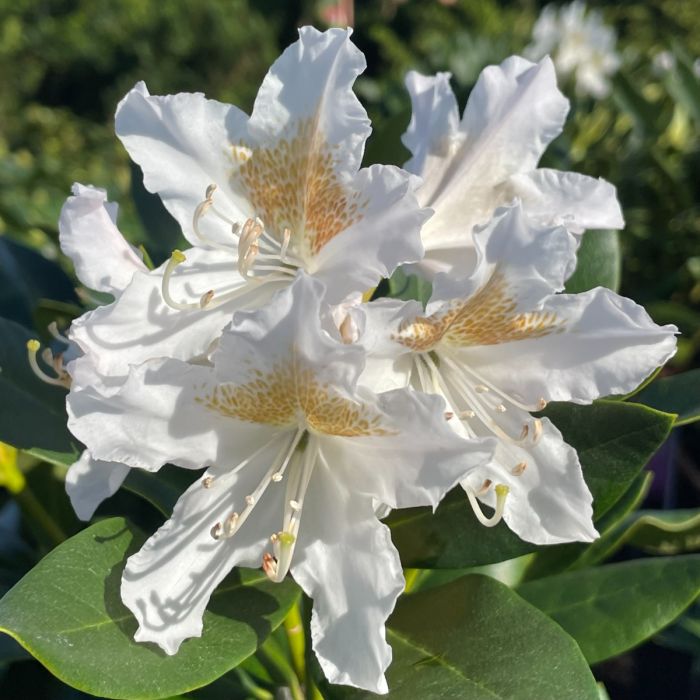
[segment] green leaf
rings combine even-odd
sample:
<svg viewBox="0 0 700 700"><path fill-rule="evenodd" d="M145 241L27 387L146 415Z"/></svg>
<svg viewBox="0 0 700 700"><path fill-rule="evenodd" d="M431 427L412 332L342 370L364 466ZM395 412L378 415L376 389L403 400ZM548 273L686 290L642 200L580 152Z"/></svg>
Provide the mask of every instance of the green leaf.
<svg viewBox="0 0 700 700"><path fill-rule="evenodd" d="M627 518L624 523L621 540L618 546L624 543L631 545L649 553L669 555L683 552L700 551L700 509L688 509L669 511L638 511Z"/></svg>
<svg viewBox="0 0 700 700"><path fill-rule="evenodd" d="M170 516L177 501L185 490L190 486L193 481L201 475L199 471L188 470L167 465L154 473L139 469L132 469L121 487L141 497L150 503L161 513L167 517Z"/></svg>
<svg viewBox="0 0 700 700"><path fill-rule="evenodd" d="M387 297L405 300L416 300L421 302L425 307L432 293L432 284L428 281L414 274L407 274L399 267L389 279L381 281L371 299L376 299L382 297Z"/></svg>
<svg viewBox="0 0 700 700"><path fill-rule="evenodd" d="M132 640L138 623L121 602L119 591L121 575L126 557L140 548L146 536L121 517L100 521L57 547L0 600L0 629L14 638L54 674L69 685L97 696L133 700L169 697L206 685L224 674L252 654L276 626L280 624L298 595L298 588L290 581L275 585L258 571L242 570L226 578L214 593L204 617L204 632L201 638L186 641L177 655L169 658L153 644L139 644Z"/></svg>
<svg viewBox="0 0 700 700"><path fill-rule="evenodd" d="M567 280L565 291L571 294L584 292L599 286L607 287L615 291L619 290L621 269L621 254L618 235L616 231L608 230L593 230L588 232L582 237L577 256L577 264L574 274Z"/></svg>
<svg viewBox="0 0 700 700"><path fill-rule="evenodd" d="M54 455L57 462L59 454L65 456L65 463L71 464L77 457L79 450L67 427L67 419L64 406L66 391L59 387L48 385L37 378L30 369L26 347L27 341L34 337L32 333L15 322L0 317L0 394L2 398L0 405L0 441L31 452L40 457Z"/></svg>
<svg viewBox="0 0 700 700"><path fill-rule="evenodd" d="M674 417L640 405L609 401L599 401L589 406L577 406L569 404L553 404L545 412L562 432L565 440L577 449L586 481L594 497L594 518L599 519L619 500L669 433ZM457 488L447 497L434 514L427 508L405 509L391 514L387 521L392 530L392 537L400 552L404 566L412 568L462 568L493 563L535 551L537 546L522 541L502 523L493 528L485 528L476 521L461 490Z"/></svg>
<svg viewBox="0 0 700 700"><path fill-rule="evenodd" d="M641 505L651 485L654 475L650 472L641 472L625 493L611 509L595 523L601 537L590 543L572 542L545 548L538 552L531 560L521 580L537 579L567 570L584 568L609 558L619 547L619 528L629 514Z"/></svg>
<svg viewBox="0 0 700 700"><path fill-rule="evenodd" d="M518 593L550 616L577 641L589 663L595 663L619 654L637 645L668 625L700 595L700 555L688 555L679 557L659 558L627 562L571 572L524 584L518 589Z"/></svg>
<svg viewBox="0 0 700 700"><path fill-rule="evenodd" d="M393 648L393 661L388 670L389 700L424 698L458 698L462 700L493 700L499 698L577 700L596 700L598 696L595 681L577 645L551 620L525 602L509 588L491 578L479 575L470 575L445 586L402 598L389 622L388 640ZM357 698L377 697L368 693L354 692L348 697Z"/></svg>
<svg viewBox="0 0 700 700"><path fill-rule="evenodd" d="M674 426L686 425L700 419L700 369L695 369L682 373L657 379L635 396L633 401L638 402L665 412L677 414Z"/></svg>

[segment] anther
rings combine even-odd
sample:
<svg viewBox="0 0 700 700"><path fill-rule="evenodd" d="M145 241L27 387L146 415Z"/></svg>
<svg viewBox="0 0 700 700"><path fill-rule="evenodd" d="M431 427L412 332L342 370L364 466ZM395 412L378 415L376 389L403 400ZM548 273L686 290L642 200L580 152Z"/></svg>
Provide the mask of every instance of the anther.
<svg viewBox="0 0 700 700"><path fill-rule="evenodd" d="M297 501L293 499L289 501L289 504L292 509L292 510L297 511L297 512L301 510L301 504Z"/></svg>
<svg viewBox="0 0 700 700"><path fill-rule="evenodd" d="M507 410L505 405L504 404L500 404L496 406L495 410L499 413L503 413Z"/></svg>
<svg viewBox="0 0 700 700"><path fill-rule="evenodd" d="M524 461L520 461L516 466L511 469L511 473L516 476L520 476L524 472L527 467L527 463Z"/></svg>
<svg viewBox="0 0 700 700"><path fill-rule="evenodd" d="M202 481L202 485L205 489L209 489L212 485L213 481L213 477L211 476L206 476Z"/></svg>
<svg viewBox="0 0 700 700"><path fill-rule="evenodd" d="M214 297L214 290L209 290L202 295L200 299L200 303L199 304L202 309L206 308Z"/></svg>
<svg viewBox="0 0 700 700"><path fill-rule="evenodd" d="M488 491L492 484L492 482L490 479L486 479L482 484L480 488L477 492L477 495L480 496L484 495Z"/></svg>
<svg viewBox="0 0 700 700"><path fill-rule="evenodd" d="M255 499L252 495L248 495L245 497L245 501L248 506L253 506L255 503Z"/></svg>
<svg viewBox="0 0 700 700"><path fill-rule="evenodd" d="M224 525L224 532L227 537L229 537L234 534L239 518L239 514L236 512L232 512L227 518Z"/></svg>
<svg viewBox="0 0 700 700"><path fill-rule="evenodd" d="M483 384L479 384L474 387L477 393L485 393L489 392L489 388Z"/></svg>
<svg viewBox="0 0 700 700"><path fill-rule="evenodd" d="M460 419L468 419L473 418L477 415L476 414L473 410L469 409L469 410L462 411L459 415Z"/></svg>
<svg viewBox="0 0 700 700"><path fill-rule="evenodd" d="M355 329L353 321L350 314L346 314L346 315L339 327L339 331L343 344L352 344L355 339Z"/></svg>
<svg viewBox="0 0 700 700"><path fill-rule="evenodd" d="M277 483L281 481L283 478L283 473L281 472L276 472L271 476L272 481Z"/></svg>
<svg viewBox="0 0 700 700"><path fill-rule="evenodd" d="M451 420L454 416L455 414L452 412L449 411L444 413L444 417L446 421L447 421Z"/></svg>
<svg viewBox="0 0 700 700"><path fill-rule="evenodd" d="M543 410L547 407L548 403L542 396L538 401L537 406L538 410Z"/></svg>
<svg viewBox="0 0 700 700"><path fill-rule="evenodd" d="M222 523L218 522L211 528L210 533L213 539L218 540L222 537L223 529Z"/></svg>
<svg viewBox="0 0 700 700"><path fill-rule="evenodd" d="M529 431L529 426L526 422L523 426L521 433L519 437L519 441L522 441L526 439L528 435Z"/></svg>
<svg viewBox="0 0 700 700"><path fill-rule="evenodd" d="M542 421L539 419L535 419L533 422L533 442L536 443L538 442L542 434Z"/></svg>
<svg viewBox="0 0 700 700"><path fill-rule="evenodd" d="M216 191L218 186L214 183L212 183L207 187L205 195L206 200L211 200L215 191Z"/></svg>

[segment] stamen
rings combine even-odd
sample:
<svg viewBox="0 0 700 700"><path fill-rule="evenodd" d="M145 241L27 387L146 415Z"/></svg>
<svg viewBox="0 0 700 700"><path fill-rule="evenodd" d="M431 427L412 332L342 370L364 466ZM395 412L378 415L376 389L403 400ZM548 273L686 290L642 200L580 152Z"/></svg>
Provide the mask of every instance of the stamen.
<svg viewBox="0 0 700 700"><path fill-rule="evenodd" d="M67 345L70 345L70 342L68 338L58 330L57 323L54 321L52 321L47 328L50 334L57 340Z"/></svg>
<svg viewBox="0 0 700 700"><path fill-rule="evenodd" d="M201 241L207 245L213 248L230 252L230 248L207 237L201 230L199 226L200 221L210 210L218 216L221 216L219 212L214 209L213 202L213 196L217 188L217 184L211 184L206 188L205 199L197 205L193 216L192 225L194 232ZM230 224L233 222L224 217L225 221Z"/></svg>
<svg viewBox="0 0 700 700"><path fill-rule="evenodd" d="M481 524L487 527L492 527L498 524L503 516L506 498L509 492L508 486L504 484L499 484L495 486L496 500L496 505L494 513L491 517L486 517L483 512L474 492L471 488L467 487L466 492L471 506L475 515Z"/></svg>
<svg viewBox="0 0 700 700"><path fill-rule="evenodd" d="M71 380L65 371L57 371L57 377L52 377L45 372L39 365L37 359L37 354L40 348L40 344L38 340L34 339L30 339L26 345L28 353L28 360L30 367L35 375L45 383L66 388L70 388ZM53 358L52 355L49 364L52 364Z"/></svg>
<svg viewBox="0 0 700 700"><path fill-rule="evenodd" d="M213 481L213 477L211 476L206 476L202 481L202 485L205 489L209 489L212 485Z"/></svg>
<svg viewBox="0 0 700 700"><path fill-rule="evenodd" d="M211 292L208 292L200 298L199 302L192 303L182 302L178 302L174 300L170 293L170 283L171 277L175 269L181 264L186 261L186 255L177 249L173 251L164 271L161 286L161 291L163 299L167 305L176 310L186 310L201 309L206 306L205 299ZM213 291L210 295L213 296Z"/></svg>
<svg viewBox="0 0 700 700"><path fill-rule="evenodd" d="M222 523L218 522L210 529L210 534L214 540L219 540L223 533L223 528Z"/></svg>

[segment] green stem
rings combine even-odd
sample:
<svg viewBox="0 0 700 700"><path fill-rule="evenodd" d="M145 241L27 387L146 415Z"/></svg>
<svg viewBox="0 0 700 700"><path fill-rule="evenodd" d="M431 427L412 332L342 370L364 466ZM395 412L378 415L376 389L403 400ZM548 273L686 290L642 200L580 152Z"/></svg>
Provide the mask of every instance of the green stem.
<svg viewBox="0 0 700 700"><path fill-rule="evenodd" d="M293 667L299 679L304 679L306 675L305 654L305 644L304 631L299 604L297 601L292 607L283 622L291 654Z"/></svg>
<svg viewBox="0 0 700 700"><path fill-rule="evenodd" d="M273 694L257 685L252 679L250 675L240 668L235 669L238 679L245 691L249 693L251 697L257 700L274 700Z"/></svg>
<svg viewBox="0 0 700 700"><path fill-rule="evenodd" d="M41 503L36 497L28 484L25 483L24 487L19 491L13 494L15 498L23 510L29 515L32 520L40 526L54 545L58 545L67 539L67 536L60 527L49 514Z"/></svg>
<svg viewBox="0 0 700 700"><path fill-rule="evenodd" d="M265 660L279 671L287 684L291 693L293 700L305 700L305 696L298 677L279 645L271 635L260 648L259 646L258 652Z"/></svg>

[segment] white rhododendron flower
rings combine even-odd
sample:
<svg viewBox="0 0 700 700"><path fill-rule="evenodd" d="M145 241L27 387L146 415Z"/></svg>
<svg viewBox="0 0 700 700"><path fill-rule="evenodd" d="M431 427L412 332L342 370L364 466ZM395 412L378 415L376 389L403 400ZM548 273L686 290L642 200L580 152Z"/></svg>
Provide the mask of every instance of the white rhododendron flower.
<svg viewBox="0 0 700 700"><path fill-rule="evenodd" d="M436 212L421 230L427 256L419 268L426 274L454 269L459 274L467 274L473 264L472 230L474 226L487 224L497 207L509 204L517 195L531 220L540 225L564 225L574 233L583 233L585 229L622 228L624 224L615 188L606 181L578 174L536 167L549 143L561 133L569 107L568 101L558 90L552 62L546 57L536 64L514 55L497 66L485 68L471 93L461 120L455 95L450 87L448 72L428 77L415 72L407 74L406 83L412 101L413 115L402 141L413 155L404 167L424 180L417 193L420 203Z"/></svg>
<svg viewBox="0 0 700 700"><path fill-rule="evenodd" d="M257 308L290 282L300 268L326 284L332 304L375 285L401 263L418 260L423 254L419 230L430 212L420 208L413 193L413 178L397 167L377 165L360 169L365 141L371 131L367 114L352 91L352 83L365 66L364 56L350 41L350 30L331 29L323 33L307 26L299 31L299 39L275 62L262 83L250 117L235 107L205 98L201 93L152 97L141 82L121 101L116 114L116 131L133 160L143 168L145 187L159 195L193 247L183 252L175 251L168 262L152 272L138 271L117 300L74 321L70 337L91 356L99 373L110 375L126 374L130 365L161 356L187 360L207 353L236 308Z"/></svg>
<svg viewBox="0 0 700 700"><path fill-rule="evenodd" d="M522 539L541 544L596 538L592 521L591 495L583 479L577 454L548 419L531 416L552 400L586 404L603 395L628 393L675 352L675 326L655 326L643 308L603 287L576 295L560 294L575 255L576 241L564 228L548 229L533 225L520 206L499 210L491 223L474 234L477 263L472 274L463 278L436 276L433 295L424 313L419 303L380 300L361 307L366 325L360 341L371 353L362 381L377 388L410 384L425 392L440 394L447 400L449 422L459 434L472 439L492 435L499 440L494 463L474 469L462 483L479 519L486 524L494 524L502 517ZM497 509L490 519L480 511L477 498Z"/></svg>
<svg viewBox="0 0 700 700"><path fill-rule="evenodd" d="M62 251L72 260L77 278L89 289L110 294L117 299L130 282L135 273L144 274L147 270L139 252L127 242L117 228L117 205L108 201L105 190L76 184L63 207L59 220L59 240ZM43 350L42 359L54 373L49 375L36 359L40 344L36 339L28 342L29 364L40 379L48 383L76 390L87 387L99 388L103 395L115 392L123 383L123 379L104 376L97 372L91 357L85 356L77 344L60 333L54 323L48 328L59 343L67 346L62 353L54 356L49 348ZM128 474L129 467L121 463L96 461L86 449L66 474L66 490L76 514L83 520L90 520L100 502L116 492Z"/></svg>
<svg viewBox="0 0 700 700"><path fill-rule="evenodd" d="M606 97L610 91L609 78L616 73L620 66L620 58L616 51L616 35L613 28L605 24L600 11L588 9L585 2L576 1L559 8L551 4L544 8L533 28L533 42L526 50L526 56L536 60L547 54L552 56L558 73L564 78L574 75L577 92L600 99Z"/></svg>
<svg viewBox="0 0 700 700"><path fill-rule="evenodd" d="M202 633L202 614L215 587L234 566L262 567L272 580L281 582L288 570L314 603L311 627L314 648L328 680L386 693L385 671L392 657L383 626L404 586L401 565L387 528L375 515L375 501L398 507L436 504L467 472L489 461L494 446L491 441L464 441L445 422L443 399L403 389L377 395L355 384L365 362L362 346L342 342L321 327L330 310L322 306L323 284L301 272L291 286L258 311L238 312L222 336L210 366L169 359L150 360L133 369L119 392L107 397L92 389L69 395L70 428L97 457L155 471L167 461L186 468L209 468L182 496L168 522L127 563L122 582L122 598L140 622L136 640L157 642L168 654L175 654L183 640Z"/></svg>

